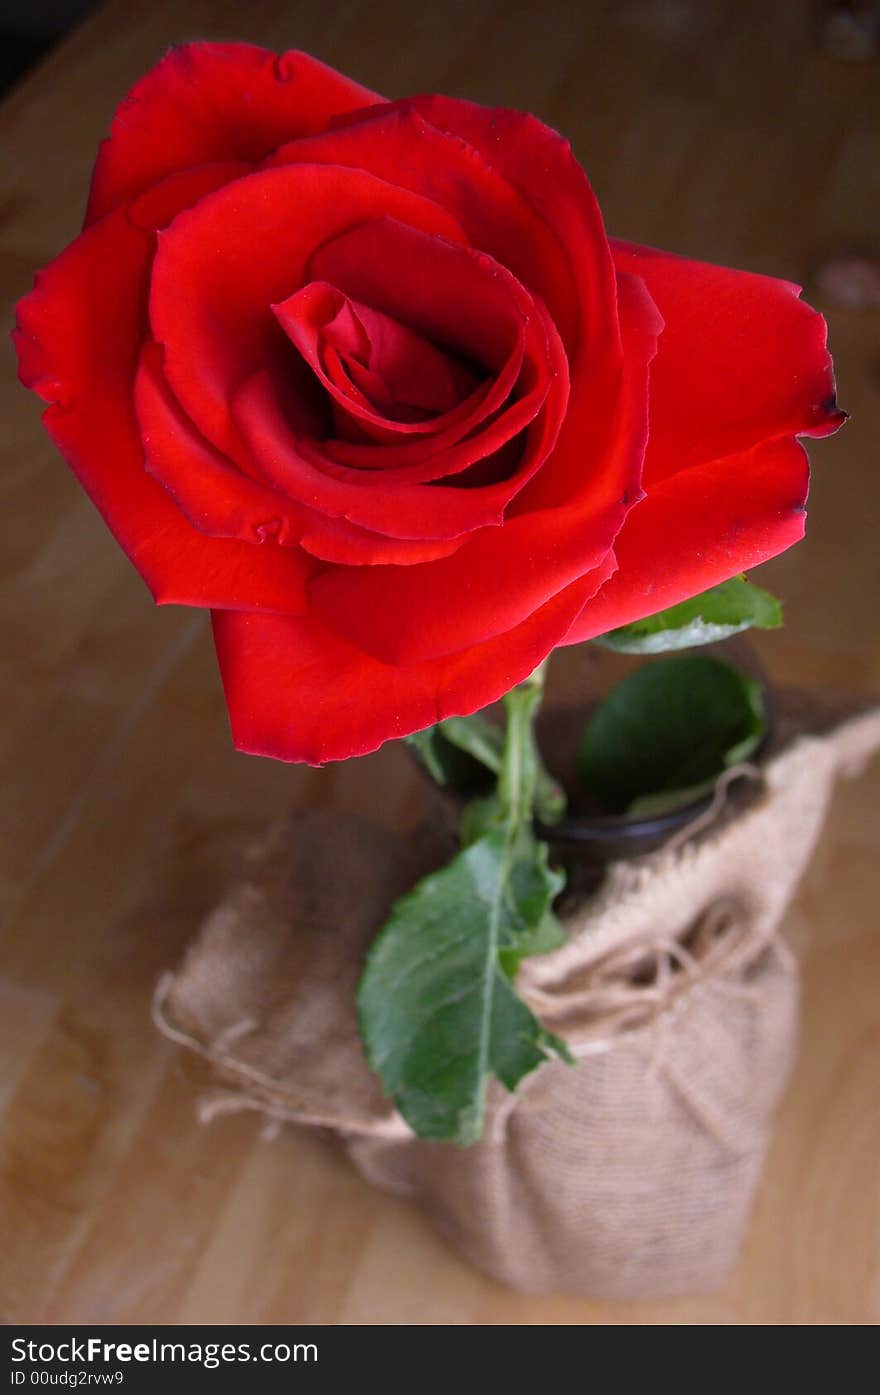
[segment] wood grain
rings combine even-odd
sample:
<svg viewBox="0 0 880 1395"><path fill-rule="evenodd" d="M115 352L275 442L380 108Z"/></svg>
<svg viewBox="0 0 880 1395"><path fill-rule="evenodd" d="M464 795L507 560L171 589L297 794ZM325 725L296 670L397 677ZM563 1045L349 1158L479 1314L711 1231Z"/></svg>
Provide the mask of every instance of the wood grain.
<svg viewBox="0 0 880 1395"><path fill-rule="evenodd" d="M407 1205L372 1192L324 1143L292 1130L269 1142L249 1116L196 1125L190 1072L151 1028L148 1005L156 975L174 962L223 885L247 831L287 807L325 801L406 821L419 800L405 759L397 749L321 773L288 768L233 753L204 617L185 610L157 610L42 434L35 402L16 386L6 345L3 381L0 746L3 798L0 887L0 1316L7 1321L147 1320L498 1323L869 1323L880 1317L878 894L880 770L843 789L789 926L803 956L806 984L802 1047L739 1268L723 1292L674 1302L629 1305L513 1296L465 1268ZM808 282L818 260L830 251L875 250L880 220L880 86L875 65L833 62L814 43L815 6L784 0L621 0L617 3L444 0L428 5L362 0L160 0L134 6L111 0L56 50L0 108L5 186L0 201L0 284L9 304L28 288L32 273L77 231L95 148L118 98L172 41L201 36L241 37L279 48L302 46L390 95L431 89L534 110L571 136L616 234ZM843 401L854 418L839 438L817 445L809 540L764 570L765 581L787 599L787 630L762 646L772 673L781 680L878 690L878 325L876 315L829 311Z"/></svg>

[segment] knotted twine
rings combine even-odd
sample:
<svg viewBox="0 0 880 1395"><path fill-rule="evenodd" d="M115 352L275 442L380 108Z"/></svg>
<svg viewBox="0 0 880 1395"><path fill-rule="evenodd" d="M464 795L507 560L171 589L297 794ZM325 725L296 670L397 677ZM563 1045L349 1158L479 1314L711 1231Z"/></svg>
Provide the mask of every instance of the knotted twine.
<svg viewBox="0 0 880 1395"><path fill-rule="evenodd" d="M419 1142L386 1099L362 1058L353 1000L365 950L398 894L451 853L442 834L430 828L406 838L323 809L277 825L251 854L249 873L208 919L180 969L160 982L154 1007L158 1029L209 1060L223 1086L200 1101L202 1120L232 1109L257 1109L277 1128L283 1120L331 1131L372 1184L413 1198L456 1248L475 1265L523 1292L562 1290L606 1298L642 1298L705 1290L722 1283L736 1259L767 1145L772 1117L790 1072L796 1036L798 984L795 962L778 930L819 834L837 773L855 774L880 741L880 713L861 704L792 693L781 699L778 748L737 799L722 788L709 815L653 854L610 866L597 893L565 913L568 940L558 951L524 962L517 988L545 1025L568 1041L578 1065L549 1061L524 1080L514 1095L490 1084L485 1136L471 1149Z"/></svg>

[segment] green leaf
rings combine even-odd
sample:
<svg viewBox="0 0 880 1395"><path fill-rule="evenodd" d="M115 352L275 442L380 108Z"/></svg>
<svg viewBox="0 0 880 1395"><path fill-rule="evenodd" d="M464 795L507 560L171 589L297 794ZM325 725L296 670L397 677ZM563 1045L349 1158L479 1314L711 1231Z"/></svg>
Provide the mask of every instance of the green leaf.
<svg viewBox="0 0 880 1395"><path fill-rule="evenodd" d="M359 1017L368 1060L414 1131L422 1138L468 1144L481 1136L487 1080L493 1074L510 1090L552 1052L566 1056L565 1045L544 1029L515 993L510 981L522 955L548 943L550 904L562 885L562 877L548 869L546 849L520 824L513 838L505 827L492 828L438 872L425 879L395 906L390 919L371 948L358 994Z"/></svg>
<svg viewBox="0 0 880 1395"><path fill-rule="evenodd" d="M567 797L563 787L539 761L535 792L535 813L544 826L553 826L564 817L567 807Z"/></svg>
<svg viewBox="0 0 880 1395"><path fill-rule="evenodd" d="M717 642L751 627L770 629L782 625L781 603L770 593L740 576L727 581L699 595L670 608L602 635L594 642L619 652L638 654L653 654Z"/></svg>
<svg viewBox="0 0 880 1395"><path fill-rule="evenodd" d="M462 847L466 847L480 838L491 829L504 824L504 812L497 792L471 800L465 807L460 819L459 834Z"/></svg>
<svg viewBox="0 0 880 1395"><path fill-rule="evenodd" d="M578 755L578 777L609 812L641 814L662 812L693 800L708 789L726 767L748 758L758 746L766 730L766 718L760 686L732 665L714 656L696 655L669 659L640 667L615 688L597 709L585 732Z"/></svg>
<svg viewBox="0 0 880 1395"><path fill-rule="evenodd" d="M440 731L446 739L460 750L467 753L493 773L497 775L501 767L504 745L504 731L477 714L467 717L449 718L440 724Z"/></svg>
<svg viewBox="0 0 880 1395"><path fill-rule="evenodd" d="M455 743L449 740L444 732L443 724L438 724L405 737L407 744L430 776L440 785L456 791L470 791L491 784L491 774L484 765Z"/></svg>
<svg viewBox="0 0 880 1395"><path fill-rule="evenodd" d="M691 786L642 796L632 801L627 807L626 814L633 819L646 819L668 814L678 809L686 808L698 802L711 793L715 785L716 777Z"/></svg>
<svg viewBox="0 0 880 1395"><path fill-rule="evenodd" d="M548 909L532 931L525 930L518 939L516 951L505 951L504 955L516 954L516 969L523 958L545 954L557 949L565 943L566 933L562 924L552 910ZM513 962L509 957L504 960L506 967Z"/></svg>
<svg viewBox="0 0 880 1395"><path fill-rule="evenodd" d="M447 772L441 753L437 751L436 734L438 730L437 726L433 726L409 735L405 738L407 744L424 768L439 785L446 785L448 781Z"/></svg>
<svg viewBox="0 0 880 1395"><path fill-rule="evenodd" d="M549 868L547 847L533 836L535 806L561 813L561 793L544 770L534 740L534 717L543 693L544 665L505 697L506 727L503 732L478 717L448 720L419 735L413 745L445 782L450 750L495 775L495 789L468 804L462 822L463 849L448 866L426 878L398 903L369 953L358 991L359 1020L367 1057L412 1128L421 1138L469 1144L481 1136L487 1084L493 1074L510 1090L552 1052L570 1061L566 1045L542 1027L511 986L523 956L557 948L563 932L550 907L564 885L564 875Z"/></svg>

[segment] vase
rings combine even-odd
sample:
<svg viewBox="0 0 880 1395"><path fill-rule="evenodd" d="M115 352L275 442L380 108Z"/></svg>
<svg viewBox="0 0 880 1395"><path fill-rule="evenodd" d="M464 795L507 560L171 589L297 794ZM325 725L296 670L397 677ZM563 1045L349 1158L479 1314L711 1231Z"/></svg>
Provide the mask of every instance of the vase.
<svg viewBox="0 0 880 1395"><path fill-rule="evenodd" d="M559 950L524 961L517 990L539 1018L568 1042L576 1064L546 1061L511 1094L491 1083L483 1138L468 1149L416 1139L364 1063L353 1000L365 950L396 896L449 855L448 835L433 818L408 838L325 810L278 824L253 855L250 873L209 917L181 967L159 984L155 1019L165 1034L211 1061L217 1085L199 1105L204 1120L228 1109L257 1108L273 1119L331 1132L369 1183L411 1198L467 1261L511 1287L528 1292L560 1291L600 1298L650 1298L705 1291L722 1283L736 1262L777 1108L794 1059L799 973L781 930L783 919L819 835L836 778L856 771L880 743L880 711L858 700L787 691L778 694L773 741L744 789L700 824L693 819L647 853L605 861L600 884L562 908L568 938ZM345 876L340 876L339 846L345 847Z"/></svg>

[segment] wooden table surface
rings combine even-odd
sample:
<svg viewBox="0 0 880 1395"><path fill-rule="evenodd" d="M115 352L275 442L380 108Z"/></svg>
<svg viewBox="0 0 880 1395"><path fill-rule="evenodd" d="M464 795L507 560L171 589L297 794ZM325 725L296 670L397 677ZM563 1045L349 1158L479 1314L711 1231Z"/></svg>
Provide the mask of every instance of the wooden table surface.
<svg viewBox="0 0 880 1395"><path fill-rule="evenodd" d="M11 352L4 346L2 619L0 911L0 1316L7 1321L263 1321L500 1323L868 1323L880 1317L879 941L877 931L880 768L842 791L790 923L806 969L803 1040L740 1265L723 1292L676 1301L628 1305L512 1295L463 1266L407 1204L372 1192L326 1144L292 1130L269 1142L252 1116L196 1124L193 1081L175 1049L157 1038L148 1014L151 992L222 888L229 855L251 828L288 806L326 801L407 819L417 797L404 755L397 748L321 773L233 753L204 614L156 608L41 431L37 402L14 384ZM433 5L392 0L158 0L134 5L110 0L14 91L0 111L5 189L0 200L0 279L10 305L79 226L93 153L119 97L171 42L194 37L242 37L277 48L304 47L389 95L433 89L533 110L565 131L590 173L614 233L806 282L827 253L878 249L880 101L877 64L833 61L814 42L815 5L784 0L439 1ZM877 691L880 321L876 312L828 309L843 402L854 418L836 439L817 445L809 540L762 572L787 601L787 629L761 646L777 679Z"/></svg>

